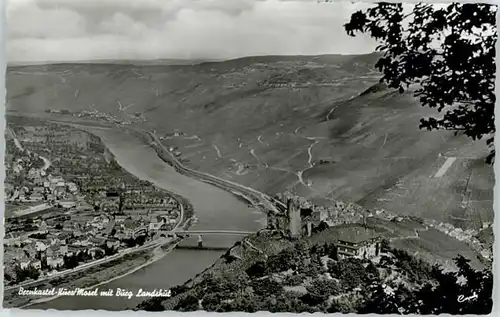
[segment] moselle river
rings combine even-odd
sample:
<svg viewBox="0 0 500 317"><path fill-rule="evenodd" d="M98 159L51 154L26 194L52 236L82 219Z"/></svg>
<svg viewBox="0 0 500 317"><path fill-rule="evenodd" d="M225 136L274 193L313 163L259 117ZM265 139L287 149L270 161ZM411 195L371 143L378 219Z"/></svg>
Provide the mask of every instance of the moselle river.
<svg viewBox="0 0 500 317"><path fill-rule="evenodd" d="M214 229L252 231L262 227L263 214L257 209L250 206L232 194L209 184L179 174L174 169L159 158L154 150L136 138L121 131L110 129L88 129L101 137L120 165L138 178L149 181L161 188L178 194L189 200L193 207L198 221L191 229L208 230ZM183 283L208 267L225 252L223 251L204 251L176 249L158 261L138 271L99 287L100 290L120 288L130 290L135 293L140 289L146 290L165 289ZM117 310L132 309L144 299L134 297L130 300L122 297L99 297L63 296L51 301L30 306L29 309L50 309L73 310L94 309ZM232 236L204 236L204 245L214 247L229 247L242 237Z"/></svg>

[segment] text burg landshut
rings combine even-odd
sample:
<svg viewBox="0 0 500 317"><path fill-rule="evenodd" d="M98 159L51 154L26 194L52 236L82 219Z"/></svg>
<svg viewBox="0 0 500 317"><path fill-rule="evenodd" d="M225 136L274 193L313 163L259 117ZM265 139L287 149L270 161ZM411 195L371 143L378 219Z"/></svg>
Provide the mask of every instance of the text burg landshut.
<svg viewBox="0 0 500 317"><path fill-rule="evenodd" d="M131 298L135 296L136 297L170 297L170 290L156 289L152 291L147 291L140 288L135 295L132 291L125 289L121 289L119 288L115 291L111 289L107 290L99 291L99 289L87 290L82 288L70 289L65 288L37 289L38 288L30 289L25 289L22 287L20 287L18 293L19 295L24 296L114 296Z"/></svg>

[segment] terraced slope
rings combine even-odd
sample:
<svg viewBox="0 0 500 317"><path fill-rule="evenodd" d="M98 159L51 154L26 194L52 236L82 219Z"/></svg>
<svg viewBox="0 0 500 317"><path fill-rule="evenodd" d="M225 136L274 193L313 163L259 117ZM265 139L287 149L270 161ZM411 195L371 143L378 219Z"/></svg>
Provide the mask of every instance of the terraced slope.
<svg viewBox="0 0 500 317"><path fill-rule="evenodd" d="M421 107L411 95L396 93L376 84L380 75L372 68L377 56L373 54L361 56L279 56L251 57L222 62L213 62L191 65L62 64L56 65L16 67L7 70L8 110L31 113L51 109L65 109L77 111L94 109L117 116L143 115L146 119L141 128L155 130L166 146L174 148L187 166L273 194L287 190L324 202L331 198L357 202L368 208L385 208L397 213L418 215L462 226L481 226L483 221L492 221L493 170L483 162L488 150L482 142L473 143L465 137L448 132L430 132L418 130L419 118L434 113L429 109Z"/></svg>

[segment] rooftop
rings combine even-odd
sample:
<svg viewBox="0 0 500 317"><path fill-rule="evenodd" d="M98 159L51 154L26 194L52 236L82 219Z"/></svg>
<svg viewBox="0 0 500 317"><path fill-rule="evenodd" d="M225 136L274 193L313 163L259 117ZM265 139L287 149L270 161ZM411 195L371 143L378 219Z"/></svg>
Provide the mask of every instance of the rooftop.
<svg viewBox="0 0 500 317"><path fill-rule="evenodd" d="M359 243L371 240L372 239L376 238L380 235L373 230L357 226L359 227L353 227L343 228L339 229L338 240L351 243Z"/></svg>

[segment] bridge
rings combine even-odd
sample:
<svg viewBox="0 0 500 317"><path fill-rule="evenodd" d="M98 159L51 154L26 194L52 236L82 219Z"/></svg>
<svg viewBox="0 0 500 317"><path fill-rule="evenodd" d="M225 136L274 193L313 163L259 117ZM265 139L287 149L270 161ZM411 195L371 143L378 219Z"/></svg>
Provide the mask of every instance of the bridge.
<svg viewBox="0 0 500 317"><path fill-rule="evenodd" d="M176 248L176 249L185 250L194 250L217 251L226 251L230 249L230 247L215 247L197 246L182 246L178 245Z"/></svg>
<svg viewBox="0 0 500 317"><path fill-rule="evenodd" d="M228 235L247 236L255 233L255 231L249 231L227 230L173 230L171 231L160 231L158 232L164 235L198 235ZM148 228L146 225L135 230L133 234L135 236L148 233Z"/></svg>
<svg viewBox="0 0 500 317"><path fill-rule="evenodd" d="M203 245L203 236L210 235L224 235L241 236L245 237L256 232L245 231L225 230L175 230L173 231L161 233L161 235L173 236L177 236L181 238L185 238L194 235L198 235L197 246L193 246L179 245L176 246L177 249L198 250L202 249L204 250L217 251L224 251L230 249L230 247L208 247Z"/></svg>
<svg viewBox="0 0 500 317"><path fill-rule="evenodd" d="M203 244L203 236L208 235L236 235L247 236L256 232L245 231L225 230L180 230L178 231L172 231L167 234L170 235L177 235L182 238L186 236L194 235L198 235L197 246L183 245L176 245L176 249L195 250L223 251L225 251L232 248L229 246L225 247L219 246L207 246Z"/></svg>
<svg viewBox="0 0 500 317"><path fill-rule="evenodd" d="M245 231L225 230L174 230L176 231L165 232L168 234L177 234L198 235L237 235L246 236L254 233L256 232L249 231Z"/></svg>

